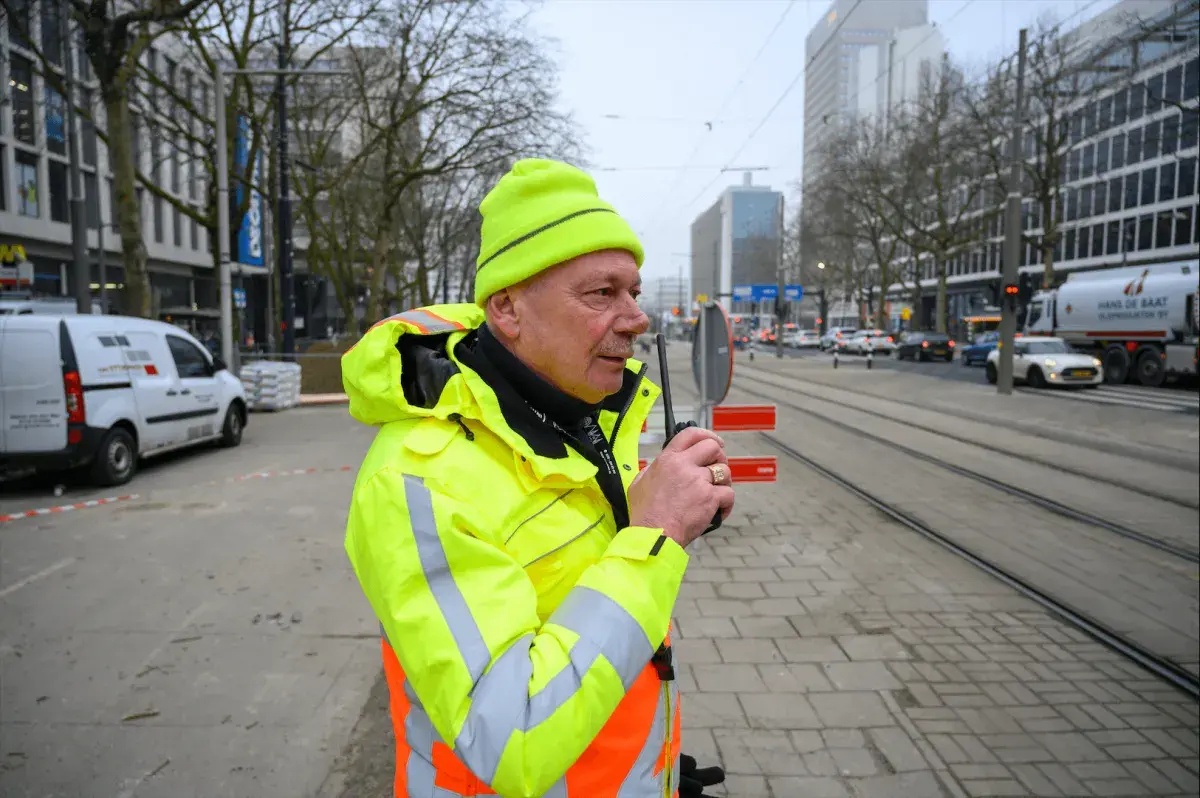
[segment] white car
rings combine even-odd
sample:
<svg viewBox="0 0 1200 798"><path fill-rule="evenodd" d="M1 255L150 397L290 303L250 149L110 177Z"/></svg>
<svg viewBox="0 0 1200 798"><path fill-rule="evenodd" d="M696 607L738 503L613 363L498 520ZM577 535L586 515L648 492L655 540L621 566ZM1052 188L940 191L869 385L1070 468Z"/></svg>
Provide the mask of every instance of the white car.
<svg viewBox="0 0 1200 798"><path fill-rule="evenodd" d="M226 446L239 446L248 415L244 389L239 379L183 329L163 322L115 315L7 315L0 316L0 471L61 470L90 465L92 481L101 485L125 484L134 476L139 459L215 440Z"/></svg>
<svg viewBox="0 0 1200 798"><path fill-rule="evenodd" d="M1013 380L1023 382L1034 388L1065 386L1095 387L1104 382L1103 362L1089 354L1072 352L1066 341L1060 338L1048 337L1025 337L1014 341L1013 360ZM989 352L986 363L987 380L993 384L997 383L1000 348Z"/></svg>
<svg viewBox="0 0 1200 798"><path fill-rule="evenodd" d="M857 330L845 343L841 350L847 352L862 355L866 355L868 351L879 354L891 354L896 348L894 338L882 330Z"/></svg>
<svg viewBox="0 0 1200 798"><path fill-rule="evenodd" d="M830 327L820 339L820 347L823 351L829 349L841 341L847 340L856 332L856 328L850 327Z"/></svg>
<svg viewBox="0 0 1200 798"><path fill-rule="evenodd" d="M789 333L785 338L785 344L792 348L804 349L805 348L818 348L820 345L820 336L816 331L810 330L800 330Z"/></svg>

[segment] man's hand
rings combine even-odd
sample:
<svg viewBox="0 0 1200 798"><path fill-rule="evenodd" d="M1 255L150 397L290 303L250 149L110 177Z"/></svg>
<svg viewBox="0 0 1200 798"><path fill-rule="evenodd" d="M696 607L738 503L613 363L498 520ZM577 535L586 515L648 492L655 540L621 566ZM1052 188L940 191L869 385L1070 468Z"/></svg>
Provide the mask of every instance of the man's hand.
<svg viewBox="0 0 1200 798"><path fill-rule="evenodd" d="M719 767L698 768L696 759L681 753L680 762L680 773L679 798L706 798L704 794L704 788L724 783L725 779L725 772Z"/></svg>
<svg viewBox="0 0 1200 798"><path fill-rule="evenodd" d="M711 525L715 514L719 508L723 518L728 516L734 506L734 493L727 459L721 439L713 432L697 427L688 427L677 434L658 456L630 487L629 494L632 525L663 529L665 534L684 548ZM720 484L713 484L716 476L720 476Z"/></svg>

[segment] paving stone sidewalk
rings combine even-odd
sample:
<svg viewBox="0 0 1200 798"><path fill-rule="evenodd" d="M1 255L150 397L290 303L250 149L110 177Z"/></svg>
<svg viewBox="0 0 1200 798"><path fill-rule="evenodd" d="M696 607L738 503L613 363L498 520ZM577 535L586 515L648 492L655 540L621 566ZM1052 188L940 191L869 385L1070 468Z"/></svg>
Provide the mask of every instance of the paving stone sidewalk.
<svg viewBox="0 0 1200 798"><path fill-rule="evenodd" d="M1182 796L1200 793L1198 707L1183 695L1051 616L959 558L902 528L804 467L781 458L777 485L751 485L739 490L737 514L723 528L693 545L691 561L675 614L683 698L684 750L704 761L719 761L730 775L722 794L738 798L985 796ZM730 454L769 454L754 436L727 434ZM674 385L678 405L693 403L689 381L679 378ZM686 376L683 349L672 346L672 367Z"/></svg>

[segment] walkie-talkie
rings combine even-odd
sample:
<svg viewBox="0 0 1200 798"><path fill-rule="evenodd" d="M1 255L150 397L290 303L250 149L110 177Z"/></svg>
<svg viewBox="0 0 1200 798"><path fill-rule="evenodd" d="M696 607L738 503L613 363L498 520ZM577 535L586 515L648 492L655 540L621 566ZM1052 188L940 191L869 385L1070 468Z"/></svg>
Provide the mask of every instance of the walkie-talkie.
<svg viewBox="0 0 1200 798"><path fill-rule="evenodd" d="M660 377L664 410L665 432L664 449L674 436L684 429L699 425L693 420L676 423L674 416L667 361L666 342L662 333L656 333L656 342L660 367ZM707 534L720 527L723 519L720 508L718 508L711 525L703 534Z"/></svg>

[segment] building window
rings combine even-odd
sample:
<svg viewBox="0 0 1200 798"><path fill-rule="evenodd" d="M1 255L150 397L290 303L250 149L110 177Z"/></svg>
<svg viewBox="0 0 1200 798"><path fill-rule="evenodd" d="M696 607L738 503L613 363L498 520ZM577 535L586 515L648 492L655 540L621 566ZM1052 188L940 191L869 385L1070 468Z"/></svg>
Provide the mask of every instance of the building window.
<svg viewBox="0 0 1200 798"><path fill-rule="evenodd" d="M1110 96L1102 99L1099 104L1098 115L1098 129L1102 131L1108 129L1111 125L1112 108L1114 99Z"/></svg>
<svg viewBox="0 0 1200 798"><path fill-rule="evenodd" d="M1111 221L1107 223L1106 237L1107 241L1106 250L1108 255L1116 255L1121 253L1121 222L1117 221Z"/></svg>
<svg viewBox="0 0 1200 798"><path fill-rule="evenodd" d="M1183 197L1192 196L1195 192L1196 168L1197 161L1195 157L1181 159L1178 163L1178 184L1177 197Z"/></svg>
<svg viewBox="0 0 1200 798"><path fill-rule="evenodd" d="M28 47L28 42L31 37L31 29L30 25L33 0L11 0L8 4L10 12L8 16L8 23L9 39L13 44L23 47Z"/></svg>
<svg viewBox="0 0 1200 798"><path fill-rule="evenodd" d="M100 227L100 216L98 180L96 174L92 172L85 172L83 175L85 195L86 222L89 229L94 229Z"/></svg>
<svg viewBox="0 0 1200 798"><path fill-rule="evenodd" d="M1144 206L1154 204L1156 200L1157 184L1157 169L1152 168L1142 171L1141 186L1140 204Z"/></svg>
<svg viewBox="0 0 1200 798"><path fill-rule="evenodd" d="M155 242L161 244L164 240L163 227L164 225L162 197L154 194L152 206L154 234Z"/></svg>
<svg viewBox="0 0 1200 798"><path fill-rule="evenodd" d="M1158 156L1161 132L1161 122L1155 121L1146 126L1143 143L1143 160L1152 160Z"/></svg>
<svg viewBox="0 0 1200 798"><path fill-rule="evenodd" d="M1093 215L1092 209L1093 193L1093 189L1092 185L1087 185L1081 188L1080 195L1079 218L1086 219Z"/></svg>
<svg viewBox="0 0 1200 798"><path fill-rule="evenodd" d="M35 218L39 218L38 157L16 149L15 154L15 182L17 193L17 211L19 215Z"/></svg>
<svg viewBox="0 0 1200 798"><path fill-rule="evenodd" d="M1091 253L1092 257L1099 257L1104 254L1105 232L1103 224L1097 224L1092 227L1091 238Z"/></svg>
<svg viewBox="0 0 1200 798"><path fill-rule="evenodd" d="M54 159L48 159L48 169L50 200L50 215L52 221L65 223L69 221L69 201L67 175L67 165Z"/></svg>
<svg viewBox="0 0 1200 798"><path fill-rule="evenodd" d="M180 196L182 188L181 181L180 153L176 147L173 140L169 145L168 156L171 175L171 190L176 196Z"/></svg>
<svg viewBox="0 0 1200 798"><path fill-rule="evenodd" d="M48 61L57 66L61 66L63 62L63 52L60 29L59 3L42 1L41 5L41 51Z"/></svg>
<svg viewBox="0 0 1200 798"><path fill-rule="evenodd" d="M1156 240L1155 245L1158 249L1172 246L1173 224L1173 211L1162 211L1157 214L1156 233Z"/></svg>
<svg viewBox="0 0 1200 798"><path fill-rule="evenodd" d="M173 242L175 247L182 248L183 228L183 220L181 211L177 206L173 206Z"/></svg>
<svg viewBox="0 0 1200 798"><path fill-rule="evenodd" d="M1182 100L1183 66L1179 65L1169 70L1166 75L1165 93L1164 96L1167 102L1172 103L1178 103Z"/></svg>
<svg viewBox="0 0 1200 798"><path fill-rule="evenodd" d="M92 93L89 89L80 88L80 101L83 112L80 116L79 121L81 136L81 153L84 164L95 167L97 163L97 140L96 127L94 119L95 110Z"/></svg>
<svg viewBox="0 0 1200 798"><path fill-rule="evenodd" d="M10 61L10 80L13 126L13 135L17 141L33 145L36 139L35 116L35 105L32 92L33 76L32 64L30 60L13 54Z"/></svg>
<svg viewBox="0 0 1200 798"><path fill-rule="evenodd" d="M75 64L77 73L82 81L89 81L92 79L92 71L89 57L85 45L84 31L80 28L75 29L75 43L76 57Z"/></svg>
<svg viewBox="0 0 1200 798"><path fill-rule="evenodd" d="M1142 251L1148 250L1152 248L1152 244L1154 229L1154 216L1150 214L1146 214L1139 217L1138 221L1137 250Z"/></svg>
<svg viewBox="0 0 1200 798"><path fill-rule="evenodd" d="M1140 158L1142 153L1142 128L1135 128L1128 131L1127 144L1127 150L1126 163L1132 165L1140 162Z"/></svg>
<svg viewBox="0 0 1200 798"><path fill-rule="evenodd" d="M1081 178L1085 179L1092 177L1094 173L1095 155L1095 146L1089 143L1082 152Z"/></svg>
<svg viewBox="0 0 1200 798"><path fill-rule="evenodd" d="M1110 139L1103 139L1096 144L1096 175L1103 175L1108 169L1109 151L1110 143Z"/></svg>
<svg viewBox="0 0 1200 798"><path fill-rule="evenodd" d="M1125 152L1126 138L1123 133L1113 137L1112 144L1111 165L1113 169L1117 169L1125 165Z"/></svg>
<svg viewBox="0 0 1200 798"><path fill-rule="evenodd" d="M1163 155L1170 155L1177 151L1179 136L1179 116L1172 116L1162 120L1162 151Z"/></svg>
<svg viewBox="0 0 1200 798"><path fill-rule="evenodd" d="M1065 236L1065 250L1063 260L1074 260L1076 247L1076 230L1073 228L1066 231Z"/></svg>
<svg viewBox="0 0 1200 798"><path fill-rule="evenodd" d="M6 150L4 146L0 145L0 211L7 211L7 183L5 170L6 158Z"/></svg>
<svg viewBox="0 0 1200 798"><path fill-rule="evenodd" d="M1119 212L1122 208L1122 184L1123 180L1121 176L1109 180L1108 205L1107 212Z"/></svg>
<svg viewBox="0 0 1200 798"><path fill-rule="evenodd" d="M1078 189L1070 189L1067 191L1066 204L1065 220L1069 221L1073 221L1078 218L1078 199L1079 193Z"/></svg>
<svg viewBox="0 0 1200 798"><path fill-rule="evenodd" d="M1200 117L1196 114L1196 109L1192 109L1183 119L1181 126L1181 133L1180 150L1186 150L1197 147L1197 134L1200 127Z"/></svg>
<svg viewBox="0 0 1200 798"><path fill-rule="evenodd" d="M1139 173L1136 172L1125 175L1125 197L1124 208L1129 209L1136 208L1138 204Z"/></svg>
<svg viewBox="0 0 1200 798"><path fill-rule="evenodd" d="M1097 126L1096 121L1096 114L1097 110L1096 103L1092 102L1085 107L1083 114L1084 134L1085 138L1091 138L1095 134Z"/></svg>
<svg viewBox="0 0 1200 798"><path fill-rule="evenodd" d="M1078 258L1083 259L1090 257L1090 245L1089 230L1086 226L1079 229L1078 238Z"/></svg>
<svg viewBox="0 0 1200 798"><path fill-rule="evenodd" d="M1068 159L1067 182L1070 183L1077 181L1080 175L1081 155L1080 150L1074 150L1070 152Z"/></svg>
<svg viewBox="0 0 1200 798"><path fill-rule="evenodd" d="M62 95L46 82L43 87L45 115L45 124L46 146L48 151L60 155L66 155L66 127L65 120L66 114L65 101Z"/></svg>
<svg viewBox="0 0 1200 798"><path fill-rule="evenodd" d="M1127 109L1127 94L1125 89L1119 89L1113 96L1113 116L1112 123L1114 127L1121 126L1128 120Z"/></svg>
<svg viewBox="0 0 1200 798"><path fill-rule="evenodd" d="M1174 215L1175 228L1174 231L1174 246L1181 246L1189 244L1190 235L1193 224L1192 220L1193 212L1193 207L1182 207L1175 210Z"/></svg>
<svg viewBox="0 0 1200 798"><path fill-rule="evenodd" d="M1185 101L1195 100L1200 97L1200 59L1193 59L1187 63L1184 78L1184 97Z"/></svg>
<svg viewBox="0 0 1200 798"><path fill-rule="evenodd" d="M1144 83L1138 83L1130 87L1129 110L1129 120L1133 121L1142 117L1144 111L1146 88Z"/></svg>
<svg viewBox="0 0 1200 798"><path fill-rule="evenodd" d="M1147 81L1146 112L1149 115L1155 113L1162 107L1163 90L1163 81L1164 77L1161 73L1154 76Z"/></svg>
<svg viewBox="0 0 1200 798"><path fill-rule="evenodd" d="M190 221L190 234L191 248L195 251L199 251L200 236L198 223L195 218L189 217Z"/></svg>
<svg viewBox="0 0 1200 798"><path fill-rule="evenodd" d="M1159 190L1158 201L1169 201L1175 199L1175 188L1176 166L1175 162L1169 162L1164 164L1160 167Z"/></svg>
<svg viewBox="0 0 1200 798"><path fill-rule="evenodd" d="M1107 201L1107 195L1108 183L1104 181L1099 181L1094 184L1095 192L1094 210L1092 214L1097 216L1105 214Z"/></svg>

